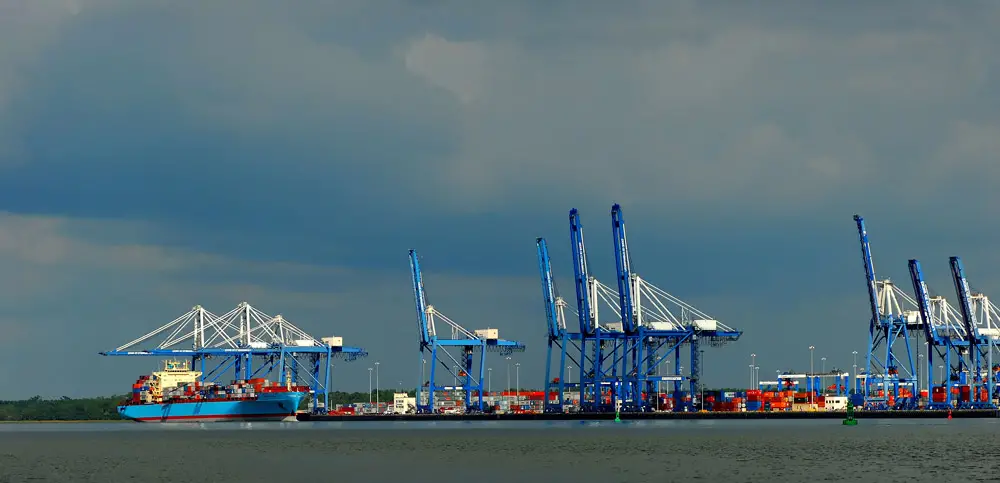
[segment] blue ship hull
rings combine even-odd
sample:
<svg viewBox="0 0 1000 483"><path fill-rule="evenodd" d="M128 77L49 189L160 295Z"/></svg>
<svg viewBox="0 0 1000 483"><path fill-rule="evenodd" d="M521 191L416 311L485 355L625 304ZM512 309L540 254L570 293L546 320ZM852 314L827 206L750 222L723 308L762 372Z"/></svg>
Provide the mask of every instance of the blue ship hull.
<svg viewBox="0 0 1000 483"><path fill-rule="evenodd" d="M308 394L303 392L261 393L256 400L236 401L204 401L178 402L158 404L139 404L118 406L119 413L123 418L139 422L207 422L230 421L295 421L297 410L301 402Z"/></svg>

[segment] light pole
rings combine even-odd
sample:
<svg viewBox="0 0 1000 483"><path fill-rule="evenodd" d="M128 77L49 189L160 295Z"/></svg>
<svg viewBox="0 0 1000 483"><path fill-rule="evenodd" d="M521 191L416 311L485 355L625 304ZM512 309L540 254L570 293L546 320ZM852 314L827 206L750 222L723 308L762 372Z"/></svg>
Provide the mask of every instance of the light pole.
<svg viewBox="0 0 1000 483"><path fill-rule="evenodd" d="M519 367L520 363L518 362L519 363L515 363L515 393L516 399L519 403Z"/></svg>
<svg viewBox="0 0 1000 483"><path fill-rule="evenodd" d="M807 387L810 389L810 398L809 400L811 405L813 402L813 394L815 391L814 385L813 362L813 357L815 346L809 346L810 354L810 368L809 383Z"/></svg>
<svg viewBox="0 0 1000 483"><path fill-rule="evenodd" d="M510 383L510 363L511 357L507 356L509 357L506 357L507 363L507 383L505 391L509 393L509 389L511 388ZM504 399L509 399L509 395L504 397Z"/></svg>
<svg viewBox="0 0 1000 483"><path fill-rule="evenodd" d="M818 388L821 396L824 392L825 388L823 380L823 376L826 375L825 366L826 357L821 357L821 373L819 378L820 380L819 386Z"/></svg>
<svg viewBox="0 0 1000 483"><path fill-rule="evenodd" d="M754 373L755 385L756 383L758 390L759 388L759 366L754 366Z"/></svg>
<svg viewBox="0 0 1000 483"><path fill-rule="evenodd" d="M422 402L423 386L425 383L425 373L426 359L422 358L421 375L420 385L418 389L419 389L419 393L415 394L416 399L418 404L423 404ZM427 381L428 390L430 390L430 386L429 381Z"/></svg>
<svg viewBox="0 0 1000 483"><path fill-rule="evenodd" d="M921 396L920 395L921 388L920 373L920 367L922 364L922 360L924 355L921 352L918 356L918 364L916 370L916 398L919 402Z"/></svg>
<svg viewBox="0 0 1000 483"><path fill-rule="evenodd" d="M750 388L748 389L754 389L754 365L750 363L749 367L750 377Z"/></svg>
<svg viewBox="0 0 1000 483"><path fill-rule="evenodd" d="M572 384L572 370L571 366L568 366L566 367L567 371L567 382L568 384Z"/></svg>
<svg viewBox="0 0 1000 483"><path fill-rule="evenodd" d="M754 373L752 368L756 366L755 361L756 354L754 353L750 353L751 359L751 389L754 388L756 382L754 378Z"/></svg>
<svg viewBox="0 0 1000 483"><path fill-rule="evenodd" d="M656 370L656 377L657 375L656 384L655 411L660 411L660 402L661 384L661 380L660 378L662 365L657 365Z"/></svg>
<svg viewBox="0 0 1000 483"><path fill-rule="evenodd" d="M375 373L376 381L375 388L376 408L376 412L378 412L379 400L379 393L378 395L379 389L379 362L374 362L375 369Z"/></svg>
<svg viewBox="0 0 1000 483"><path fill-rule="evenodd" d="M933 385L931 379L933 379L933 368L928 366L928 371L927 376L929 380L928 393L928 398L930 398L931 390L932 390L931 386ZM930 364L932 360L931 358L929 344L928 342L925 342L925 351L924 351L928 358L928 363ZM930 399L927 400L930 401Z"/></svg>
<svg viewBox="0 0 1000 483"><path fill-rule="evenodd" d="M701 405L704 411L704 383L699 379L700 393L699 401ZM704 366L704 350L699 350L701 368L700 373L705 375Z"/></svg>
<svg viewBox="0 0 1000 483"><path fill-rule="evenodd" d="M853 365L853 372L851 384L855 386L856 388L858 380L857 375L857 356L858 352L856 351L852 351L853 356L854 360ZM854 389L851 389L848 391L852 390Z"/></svg>
<svg viewBox="0 0 1000 483"><path fill-rule="evenodd" d="M488 393L491 393L491 382L492 368L488 368Z"/></svg>

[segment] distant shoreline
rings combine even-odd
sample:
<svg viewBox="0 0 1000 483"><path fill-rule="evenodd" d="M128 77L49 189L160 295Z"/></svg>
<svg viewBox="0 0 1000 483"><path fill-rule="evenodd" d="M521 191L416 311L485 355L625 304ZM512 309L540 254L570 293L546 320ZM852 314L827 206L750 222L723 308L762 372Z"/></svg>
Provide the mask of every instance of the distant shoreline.
<svg viewBox="0 0 1000 483"><path fill-rule="evenodd" d="M21 420L5 421L7 420L0 421L0 424L40 424L63 423L111 423L132 422L124 419L103 420L99 419L89 419L87 420Z"/></svg>
<svg viewBox="0 0 1000 483"><path fill-rule="evenodd" d="M316 415L305 413L297 415L298 421L329 422L396 421L590 421L613 420L617 417L614 413L554 413L508 414L469 414L465 415L421 414L391 415ZM751 412L668 412L620 413L619 417L622 421L629 420L784 420L807 419L842 419L847 417L846 411L753 411ZM939 410L860 410L854 413L856 419L945 419L949 417L960 418L1000 418L1000 410L956 410L951 411Z"/></svg>

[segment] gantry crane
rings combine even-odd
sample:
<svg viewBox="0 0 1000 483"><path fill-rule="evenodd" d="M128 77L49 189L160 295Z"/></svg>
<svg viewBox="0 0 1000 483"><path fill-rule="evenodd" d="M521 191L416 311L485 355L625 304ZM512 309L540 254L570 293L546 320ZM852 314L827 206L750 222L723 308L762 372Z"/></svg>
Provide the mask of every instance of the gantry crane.
<svg viewBox="0 0 1000 483"><path fill-rule="evenodd" d="M415 250L410 250L409 255L419 331L420 377L416 393L418 413L435 413L435 392L439 390L462 392L466 412L482 412L486 352L498 352L503 356L526 350L521 342L499 339L498 329L489 328L469 331L444 315L427 302L418 257ZM461 383L451 386L437 386L436 379L438 363L457 381L461 378ZM448 337L440 337L435 330L437 320L444 321L450 330ZM425 352L429 352L430 371L428 380L424 379ZM478 349L479 353L478 373L473 376L473 355ZM456 349L461 351L460 361L450 351ZM476 402L471 401L473 392L478 396Z"/></svg>
<svg viewBox="0 0 1000 483"><path fill-rule="evenodd" d="M644 280L632 271L632 261L627 242L624 218L621 206L615 203L611 208L612 230L615 249L620 311L624 335L624 348L628 355L622 359L622 371L626 376L622 404L628 409L643 411L653 408L651 395L656 394L656 381L672 380L674 384L675 402L680 392L680 355L683 344L690 345L690 389L692 397L697 394L700 384L700 341L706 341L713 346L720 346L739 339L743 332L733 329L678 298ZM659 376L659 369L672 351L675 360L673 376ZM680 404L676 404L676 410L686 409Z"/></svg>
<svg viewBox="0 0 1000 483"><path fill-rule="evenodd" d="M981 334L976 312L971 304L972 296L960 257L952 256L949 260L954 283L966 331L968 366L970 393L968 400L961 398L959 407L975 409L992 409L996 407L992 402L992 391L980 391L991 386L992 360L984 371L982 365L983 359L989 357L992 353L992 345L989 338Z"/></svg>
<svg viewBox="0 0 1000 483"><path fill-rule="evenodd" d="M928 347L926 373L928 392L927 409L947 409L953 407L951 389L958 381L958 374L961 374L968 345L964 327L956 323L959 317L944 297L940 296L931 297L919 261L912 258L909 262L909 268L926 340ZM936 388L941 388L944 394L941 401L934 401ZM940 360L942 371L938 372L934 370L935 353ZM940 373L940 384L935 384L934 374ZM946 374L942 368L949 368Z"/></svg>
<svg viewBox="0 0 1000 483"><path fill-rule="evenodd" d="M902 292L889 280L878 281L875 276L869 241L863 217L855 214L854 218L858 230L869 298L871 317L869 324L868 350L865 361L865 374L856 376L864 379L863 391L865 407L871 409L887 409L890 391L899 400L899 388L901 384L912 386L915 381L915 368L911 351L909 331L921 328L919 310L905 310L897 303L896 298ZM907 406L913 406L916 402L907 402ZM896 347L901 341L903 348ZM901 369L906 372L899 374Z"/></svg>
<svg viewBox="0 0 1000 483"><path fill-rule="evenodd" d="M543 411L547 413L560 413L565 412L566 389L571 389L575 385L566 379L567 371L573 366L567 366L568 361L578 368L582 367L576 355L568 350L572 344L579 352L581 335L578 331L571 331L567 328L565 311L567 304L557 293L551 267L551 262L545 238L538 237L536 241L536 245L547 324L547 349L544 392L545 402ZM552 377L552 361L554 349L558 351L557 377ZM552 394L557 395L554 402Z"/></svg>
<svg viewBox="0 0 1000 483"><path fill-rule="evenodd" d="M328 412L332 361L338 357L349 362L367 356L367 352L360 348L344 346L342 337L314 338L279 315L273 317L257 309L246 302L242 302L235 308L219 317L199 305L183 315L147 334L112 350L99 353L105 356L136 356L174 358L192 358L191 368L200 366L202 383L217 383L231 369L234 380L248 380L254 378L266 378L274 372L279 378L278 382L298 384L302 380L308 381L313 395L313 413L324 414ZM139 348L157 337L166 335L158 344Z"/></svg>

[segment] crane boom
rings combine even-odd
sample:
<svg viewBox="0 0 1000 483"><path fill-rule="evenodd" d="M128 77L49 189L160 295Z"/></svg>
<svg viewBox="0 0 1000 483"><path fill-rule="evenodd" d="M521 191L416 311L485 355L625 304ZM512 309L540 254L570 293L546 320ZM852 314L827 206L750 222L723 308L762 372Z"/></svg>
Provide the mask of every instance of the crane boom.
<svg viewBox="0 0 1000 483"><path fill-rule="evenodd" d="M932 321L932 315L930 307L930 300L926 283L924 279L919 261L915 259L911 259L908 263L917 303L924 327L927 342L934 344L940 341L936 328Z"/></svg>
<svg viewBox="0 0 1000 483"><path fill-rule="evenodd" d="M596 329L595 301L590 299L590 278L585 248L582 223L581 222L577 208L572 208L569 214L571 242L574 264L574 271L580 330L580 334L593 335Z"/></svg>
<svg viewBox="0 0 1000 483"><path fill-rule="evenodd" d="M870 332L874 333L876 327L881 317L878 302L878 295L874 269L868 237L863 218L855 213L854 220L856 221L860 239L863 260L865 268L869 294L870 306L872 314L872 319L870 323Z"/></svg>
<svg viewBox="0 0 1000 483"><path fill-rule="evenodd" d="M427 315L427 307L424 288L417 255L416 251L411 249L409 255L411 269L412 281L415 298L416 309L418 318L418 328L420 336L420 343L425 344L430 342L430 336Z"/></svg>
<svg viewBox="0 0 1000 483"><path fill-rule="evenodd" d="M546 242L544 238L538 237L536 241L537 252L541 281L543 295L549 332L549 337L558 337L564 330L559 325L556 310L555 294L552 274L551 263Z"/></svg>
<svg viewBox="0 0 1000 483"><path fill-rule="evenodd" d="M977 318L975 313L971 307L971 299L969 286L964 273L964 269L960 257L949 257L950 265L962 316L970 346L970 353L974 352L974 347L978 341Z"/></svg>
<svg viewBox="0 0 1000 483"><path fill-rule="evenodd" d="M619 293L619 300L624 333L633 334L638 330L638 323L634 306L631 262L626 238L624 221L620 205L615 203L611 210L613 230L613 236L615 244L616 264Z"/></svg>

